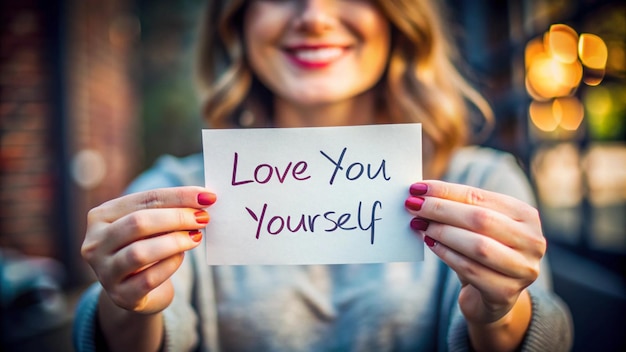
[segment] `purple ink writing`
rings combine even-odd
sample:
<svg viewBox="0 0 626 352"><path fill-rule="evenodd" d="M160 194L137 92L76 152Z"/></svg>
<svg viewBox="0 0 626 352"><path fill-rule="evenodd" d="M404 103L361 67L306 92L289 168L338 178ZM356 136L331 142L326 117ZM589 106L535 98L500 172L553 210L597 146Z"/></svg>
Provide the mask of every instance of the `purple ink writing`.
<svg viewBox="0 0 626 352"><path fill-rule="evenodd" d="M323 231L328 232L332 232L340 230L347 231L351 231L359 229L362 231L369 231L370 237L370 242L373 246L375 239L375 226L376 222L382 220L382 217L377 217L377 210L382 210L382 203L377 200L373 202L368 214L363 213L368 211L363 206L363 202L359 201L356 215L349 213L338 213L335 211L327 211L323 213L291 215L267 215L268 203L263 204L260 212L256 212L248 207L245 207L248 213L257 224L255 236L258 240L263 232L272 235L278 235L286 231L290 233L307 232L315 233L317 225L323 226Z"/></svg>
<svg viewBox="0 0 626 352"><path fill-rule="evenodd" d="M255 182L259 184L266 184L275 176L281 184L284 183L289 174L293 180L302 181L309 179L311 176L305 174L307 170L308 164L304 161L299 161L294 164L291 160L282 171L278 166L274 166L264 163L258 164L255 168L250 178L250 176L246 179L238 179L237 175L239 166L239 156L237 152L234 152L233 165L231 181L231 186L238 186Z"/></svg>
<svg viewBox="0 0 626 352"><path fill-rule="evenodd" d="M323 151L319 152L335 166L328 184L333 185L338 172L345 170L345 176L347 180L352 181L359 179L365 172L367 169L367 177L372 180L378 177L382 172L382 177L385 181L389 181L391 179L386 172L386 159L382 160L377 170L373 172L372 164L367 163L367 166L359 162L352 163L345 168L343 163L344 157L347 151L347 147L344 147L338 159L336 161Z"/></svg>

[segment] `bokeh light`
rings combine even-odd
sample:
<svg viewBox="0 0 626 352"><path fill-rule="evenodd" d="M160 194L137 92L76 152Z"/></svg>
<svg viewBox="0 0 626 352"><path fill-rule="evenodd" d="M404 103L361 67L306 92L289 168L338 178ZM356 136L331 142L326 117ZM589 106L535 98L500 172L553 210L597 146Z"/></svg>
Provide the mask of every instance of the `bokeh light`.
<svg viewBox="0 0 626 352"><path fill-rule="evenodd" d="M564 63L572 63L576 61L578 56L577 49L578 35L576 31L569 26L562 24L556 24L551 26L549 32L545 33L548 40L548 47L553 57L558 60Z"/></svg>
<svg viewBox="0 0 626 352"><path fill-rule="evenodd" d="M578 129L582 122L584 115L584 108L580 101L575 97L562 97L554 99L552 108L555 119L560 121L559 126L565 130L574 131Z"/></svg>
<svg viewBox="0 0 626 352"><path fill-rule="evenodd" d="M104 156L99 151L91 149L85 149L78 152L72 159L70 169L73 180L83 189L93 189L103 182L107 174L107 165Z"/></svg>
<svg viewBox="0 0 626 352"><path fill-rule="evenodd" d="M592 138L600 140L612 140L620 137L626 134L626 125L623 118L626 114L626 86L617 84L608 84L605 86L598 86L591 89L587 89L582 96L582 100L586 111L587 121L590 133Z"/></svg>
<svg viewBox="0 0 626 352"><path fill-rule="evenodd" d="M626 165L626 147L618 144L607 144L603 145L592 145L583 160L583 164L589 190L589 199L593 205L602 206L615 204L619 204L626 201L626 168L617 166Z"/></svg>
<svg viewBox="0 0 626 352"><path fill-rule="evenodd" d="M558 143L560 144L539 149L533 158L531 166L534 179L536 183L539 198L544 205L555 207L571 207L579 204L583 196L583 179L580 169L581 157L577 146L571 143Z"/></svg>
<svg viewBox="0 0 626 352"><path fill-rule="evenodd" d="M592 34L584 33L581 34L578 49L579 55L582 62L585 66L592 69L601 70L605 69L608 56L608 50L606 45L601 38Z"/></svg>
<svg viewBox="0 0 626 352"><path fill-rule="evenodd" d="M525 48L525 67L527 71L536 58L545 53L543 38L538 37L528 42Z"/></svg>
<svg viewBox="0 0 626 352"><path fill-rule="evenodd" d="M560 121L560 116L556 116L553 112L553 106L552 102L544 102L534 101L530 104L529 113L530 117L534 125L542 131L547 132L551 132L555 130L559 125Z"/></svg>
<svg viewBox="0 0 626 352"><path fill-rule="evenodd" d="M556 59L553 56L543 53L534 58L533 62L528 71L527 77L532 90L542 98L547 99L562 96L567 96L572 94L578 86L582 77L582 67L579 62L566 63Z"/></svg>
<svg viewBox="0 0 626 352"><path fill-rule="evenodd" d="M550 101L532 101L529 108L529 115L534 125L540 130L544 132L553 132L559 127L567 131L573 131L577 130L583 121L584 113L584 108L581 102L575 97L560 97Z"/></svg>
<svg viewBox="0 0 626 352"><path fill-rule="evenodd" d="M566 24L554 24L540 37L534 38L527 43L524 54L526 74L525 83L527 92L533 100L529 107L529 116L532 122L537 129L544 132L553 132L560 128L561 131L577 131L581 125L586 112L580 100L575 96L582 82L590 86L598 86L604 78L608 56L607 46L600 36L587 33L578 34L576 30Z"/></svg>

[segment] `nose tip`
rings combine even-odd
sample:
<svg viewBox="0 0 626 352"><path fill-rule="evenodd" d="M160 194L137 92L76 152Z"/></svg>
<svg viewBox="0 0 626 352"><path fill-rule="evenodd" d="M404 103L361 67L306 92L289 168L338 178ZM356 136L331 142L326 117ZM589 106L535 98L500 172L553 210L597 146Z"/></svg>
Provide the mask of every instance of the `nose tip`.
<svg viewBox="0 0 626 352"><path fill-rule="evenodd" d="M295 25L298 29L311 32L320 32L332 27L334 20L333 10L330 4L333 1L321 0L307 0L301 1L295 18Z"/></svg>

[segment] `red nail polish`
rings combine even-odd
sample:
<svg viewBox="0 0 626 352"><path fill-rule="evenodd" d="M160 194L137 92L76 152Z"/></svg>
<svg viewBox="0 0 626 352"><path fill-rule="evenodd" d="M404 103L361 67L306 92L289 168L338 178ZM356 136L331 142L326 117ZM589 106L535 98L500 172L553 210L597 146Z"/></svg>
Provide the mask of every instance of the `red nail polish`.
<svg viewBox="0 0 626 352"><path fill-rule="evenodd" d="M203 211L198 211L194 213L195 218L198 224L208 224L209 220L209 215L207 212Z"/></svg>
<svg viewBox="0 0 626 352"><path fill-rule="evenodd" d="M189 231L189 235L191 239L195 242L200 242L202 238L202 232L198 230L191 230L193 231Z"/></svg>
<svg viewBox="0 0 626 352"><path fill-rule="evenodd" d="M214 193L210 193L206 192L207 193L202 193L198 194L197 199L197 200L200 205L206 206L214 204L216 200L216 196Z"/></svg>
<svg viewBox="0 0 626 352"><path fill-rule="evenodd" d="M410 223L410 227L414 230L419 231L423 231L427 230L428 226L429 226L429 222L423 219L419 218L413 218Z"/></svg>
<svg viewBox="0 0 626 352"><path fill-rule="evenodd" d="M428 190L428 185L423 183L415 183L410 186L410 194L414 196L418 196L426 194Z"/></svg>
<svg viewBox="0 0 626 352"><path fill-rule="evenodd" d="M428 247L434 247L437 243L434 239L428 236L424 236L424 241Z"/></svg>
<svg viewBox="0 0 626 352"><path fill-rule="evenodd" d="M424 204L424 199L420 197L409 197L405 202L405 206L409 209L411 210L418 211L421 209L423 202Z"/></svg>

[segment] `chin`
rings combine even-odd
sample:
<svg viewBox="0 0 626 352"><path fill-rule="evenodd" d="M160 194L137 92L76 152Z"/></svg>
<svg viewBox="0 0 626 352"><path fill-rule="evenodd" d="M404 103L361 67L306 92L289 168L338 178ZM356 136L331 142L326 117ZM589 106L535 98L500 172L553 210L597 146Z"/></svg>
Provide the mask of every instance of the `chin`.
<svg viewBox="0 0 626 352"><path fill-rule="evenodd" d="M351 91L339 91L335 89L336 85L334 87L318 86L313 89L310 87L301 90L293 89L286 95L288 99L299 105L325 105L343 102L356 97L359 94Z"/></svg>

